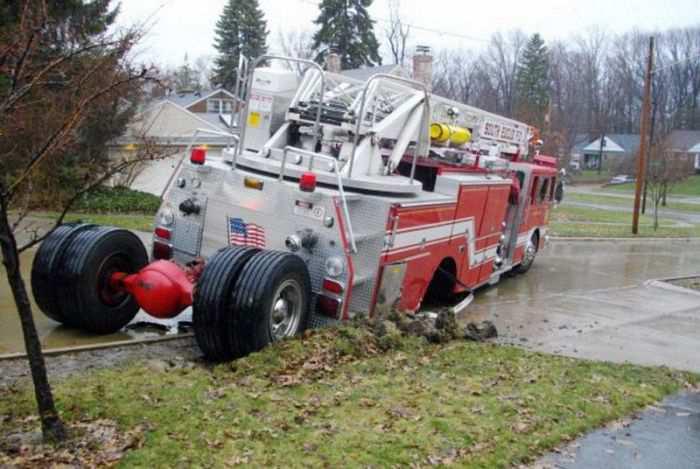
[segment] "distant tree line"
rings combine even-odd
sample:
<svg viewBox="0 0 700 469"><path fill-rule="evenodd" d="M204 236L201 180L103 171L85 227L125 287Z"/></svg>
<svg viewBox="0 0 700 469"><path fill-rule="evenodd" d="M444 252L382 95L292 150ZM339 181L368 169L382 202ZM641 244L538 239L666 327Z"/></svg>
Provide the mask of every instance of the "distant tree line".
<svg viewBox="0 0 700 469"><path fill-rule="evenodd" d="M434 92L493 112L526 120L542 128L553 149L568 154L577 134L639 133L645 60L647 54L649 33L637 31L619 35L607 34L599 30L591 30L567 41L551 41L546 47L518 30L507 34L495 33L484 51L464 50L444 50L437 53L434 67L433 86ZM673 129L700 129L700 26L654 33L656 46L652 104L656 133L661 135Z"/></svg>

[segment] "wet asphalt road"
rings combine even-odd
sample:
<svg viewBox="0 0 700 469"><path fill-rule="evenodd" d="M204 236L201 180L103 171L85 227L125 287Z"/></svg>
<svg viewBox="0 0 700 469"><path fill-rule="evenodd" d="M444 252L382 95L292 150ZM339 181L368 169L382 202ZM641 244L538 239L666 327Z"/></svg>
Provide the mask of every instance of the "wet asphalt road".
<svg viewBox="0 0 700 469"><path fill-rule="evenodd" d="M700 360L696 359L700 346L700 292L676 288L663 283L646 281L655 278L700 274L700 241L595 241L552 242L527 274L506 279L496 286L478 292L475 300L463 317L468 320L492 320L498 328L501 341L544 352L605 361L628 362L644 365L664 365L674 368L700 372Z"/></svg>
<svg viewBox="0 0 700 469"><path fill-rule="evenodd" d="M564 448L541 459L535 466L536 468L577 469L595 469L599 468L614 469L687 469L700 467L700 393L683 393L665 399L661 404L651 407L636 418L617 422L611 426L594 431Z"/></svg>

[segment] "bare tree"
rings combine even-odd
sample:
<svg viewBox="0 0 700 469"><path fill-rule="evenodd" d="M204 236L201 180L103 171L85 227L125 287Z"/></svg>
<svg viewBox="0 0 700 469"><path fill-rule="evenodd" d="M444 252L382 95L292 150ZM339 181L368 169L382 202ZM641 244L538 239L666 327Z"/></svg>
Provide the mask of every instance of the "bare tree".
<svg viewBox="0 0 700 469"><path fill-rule="evenodd" d="M147 157L142 153L120 161L87 158L81 165L83 183L72 191L59 216L45 232L29 231L24 238L16 236L31 209L29 203L32 187L44 171L58 165L77 143L79 131L92 111L105 100L113 100L132 87L150 79L152 69L132 67L128 59L130 50L141 37L140 30L129 30L122 33L77 41L64 48L55 48L51 34L45 34L52 22L45 0L29 0L23 3L20 20L15 26L6 26L0 47L0 73L6 80L0 90L0 214L0 248L9 283L19 315L44 437L50 440L63 440L66 436L66 430L56 410L24 280L20 270L20 253L40 242L61 223L72 204L83 194L140 159Z"/></svg>
<svg viewBox="0 0 700 469"><path fill-rule="evenodd" d="M689 161L687 155L674 151L668 139L662 139L651 148L646 183L653 206L654 230L657 230L659 225L658 218L658 208L664 198L673 185L688 178L690 171Z"/></svg>
<svg viewBox="0 0 700 469"><path fill-rule="evenodd" d="M515 101L515 80L519 61L527 39L526 35L520 30L515 30L505 35L498 33L494 34L486 51L481 60L481 67L489 76L494 84L501 102L498 111L508 116L513 116Z"/></svg>
<svg viewBox="0 0 700 469"><path fill-rule="evenodd" d="M298 31L279 32L277 38L278 45L283 55L293 57L309 60L313 60L317 53L313 47L313 35L311 31L307 30L300 30ZM291 70L296 70L299 74L308 67L302 64L286 63L285 61L284 66Z"/></svg>
<svg viewBox="0 0 700 469"><path fill-rule="evenodd" d="M389 20L385 28L384 33L392 55L395 64L404 66L407 53L409 39L411 30L409 25L405 24L401 17L400 12L401 4L400 0L389 0Z"/></svg>

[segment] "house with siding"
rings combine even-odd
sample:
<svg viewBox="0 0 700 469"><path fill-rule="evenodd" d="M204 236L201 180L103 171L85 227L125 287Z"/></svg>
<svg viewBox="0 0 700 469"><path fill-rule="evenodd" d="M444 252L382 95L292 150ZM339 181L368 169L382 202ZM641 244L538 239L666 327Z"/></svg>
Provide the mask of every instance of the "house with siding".
<svg viewBox="0 0 700 469"><path fill-rule="evenodd" d="M689 170L693 170L696 172L700 172L700 130L675 130L670 133L668 138L673 152L680 158L684 158L687 162Z"/></svg>
<svg viewBox="0 0 700 469"><path fill-rule="evenodd" d="M149 162L138 168L137 174L129 184L134 189L160 195L173 171L182 157L182 152L187 146L196 132L201 131L196 140L196 145L205 146L211 155L219 155L224 148L232 144L237 131L233 126L233 111L236 99L232 93L222 88L205 92L173 93L150 104L132 120L124 135L111 142L109 151L111 156L116 159L138 149L144 140L173 155L165 159Z"/></svg>

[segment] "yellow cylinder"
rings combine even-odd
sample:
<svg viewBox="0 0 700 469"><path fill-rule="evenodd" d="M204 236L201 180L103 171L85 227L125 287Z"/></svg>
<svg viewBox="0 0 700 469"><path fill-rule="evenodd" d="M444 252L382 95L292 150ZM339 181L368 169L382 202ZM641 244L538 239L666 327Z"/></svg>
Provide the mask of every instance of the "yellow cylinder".
<svg viewBox="0 0 700 469"><path fill-rule="evenodd" d="M450 136L450 142L455 145L463 145L471 140L471 133L468 128L450 126L451 131Z"/></svg>
<svg viewBox="0 0 700 469"><path fill-rule="evenodd" d="M439 123L432 123L430 129L430 135L432 140L439 142L444 143L448 141L450 137L450 131L449 127L445 124Z"/></svg>
<svg viewBox="0 0 700 469"><path fill-rule="evenodd" d="M450 143L457 146L462 145L470 141L471 137L471 133L469 129L461 127L449 125L441 123L432 123L430 127L430 134L433 141L440 143Z"/></svg>

